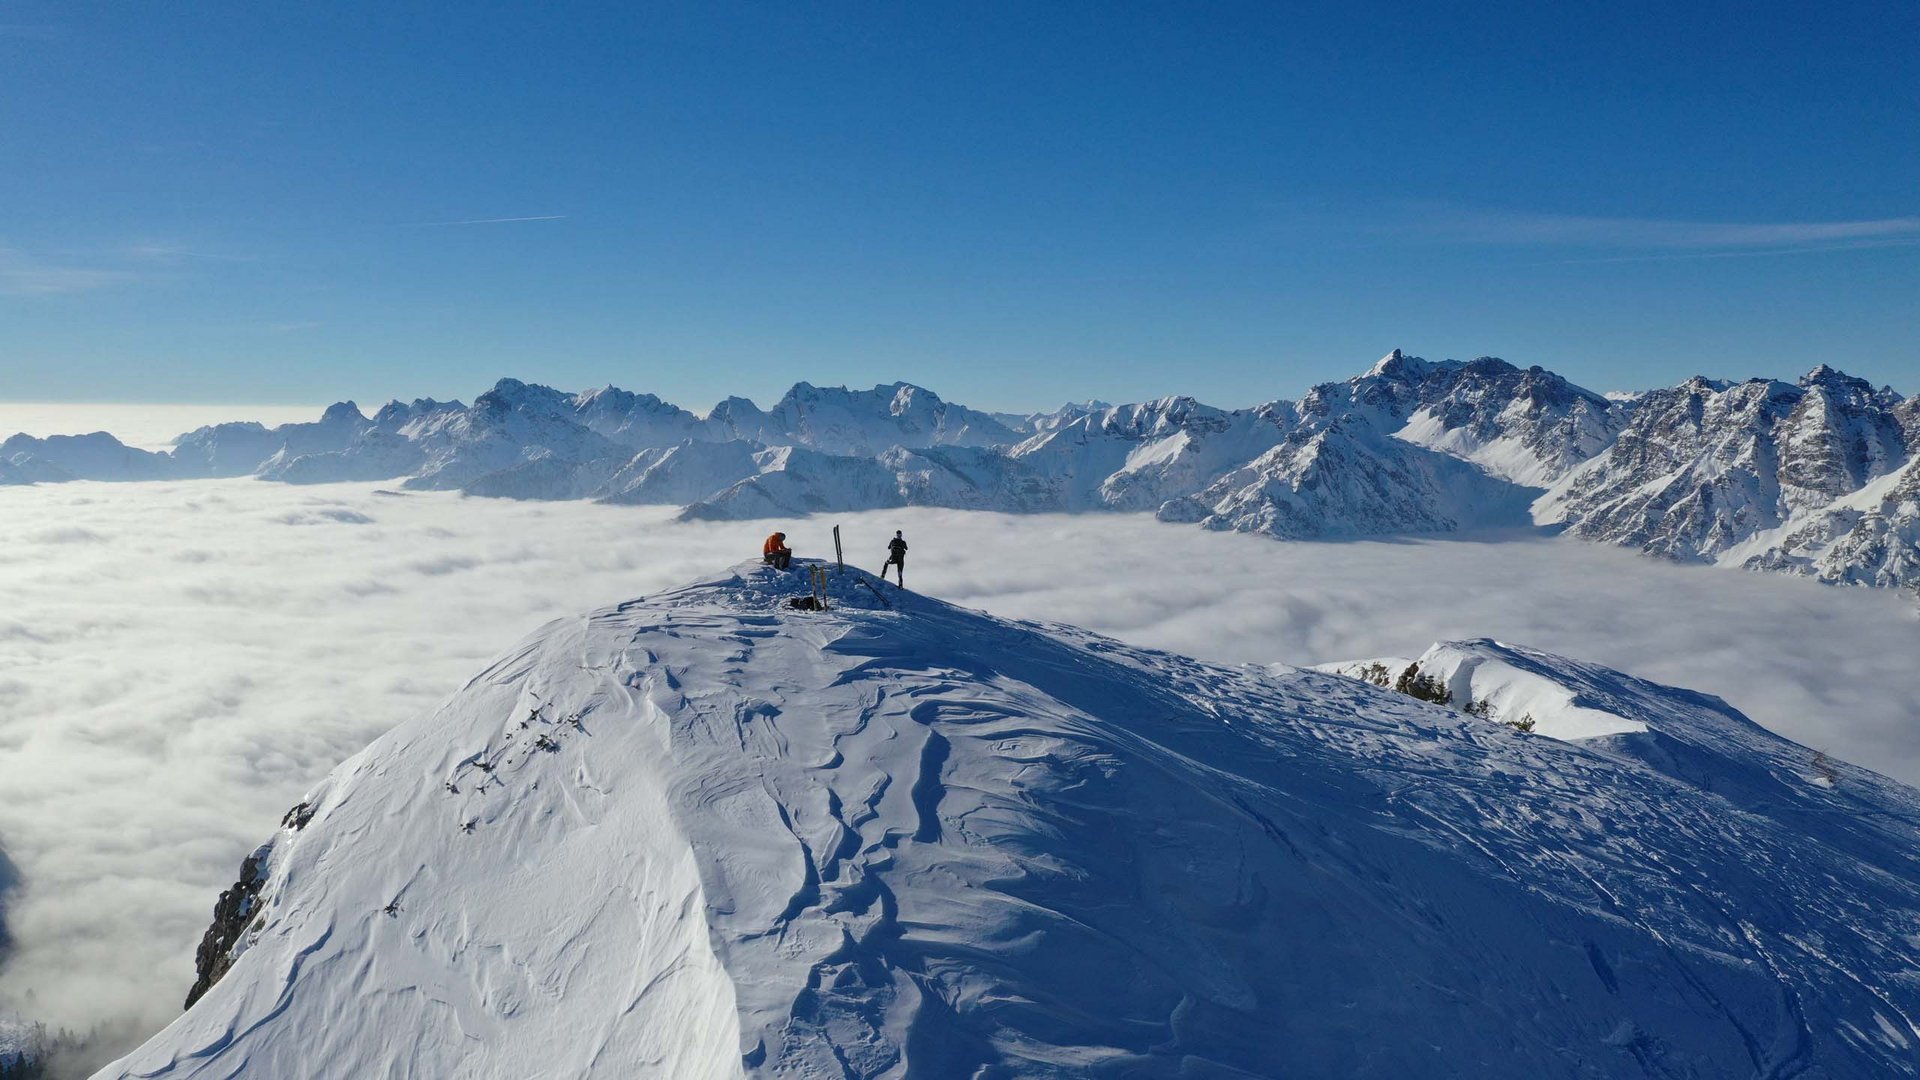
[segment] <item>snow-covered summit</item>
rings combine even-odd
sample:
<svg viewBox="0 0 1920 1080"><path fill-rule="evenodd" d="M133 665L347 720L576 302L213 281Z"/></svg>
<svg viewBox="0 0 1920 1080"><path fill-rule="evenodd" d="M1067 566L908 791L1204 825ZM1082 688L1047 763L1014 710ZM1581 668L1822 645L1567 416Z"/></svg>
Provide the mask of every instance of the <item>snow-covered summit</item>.
<svg viewBox="0 0 1920 1080"><path fill-rule="evenodd" d="M1497 357L1431 362L1395 351L1359 378L1315 388L1302 406L1310 414L1343 409L1357 410L1398 439L1474 463L1489 474L1525 486L1546 487L1605 448L1625 422L1625 409L1538 366L1523 369Z"/></svg>
<svg viewBox="0 0 1920 1080"><path fill-rule="evenodd" d="M1066 628L1000 620L827 567L827 611L797 609L819 563L781 573L752 563L703 582L551 624L501 656L432 714L406 722L345 763L297 804L223 897L200 958L209 987L182 1018L100 1077L363 1077L1407 1076L1910 1075L1919 1070L1920 799L1910 790L1769 735L1713 699L1517 647L1470 641L1442 646L1476 694L1514 686L1641 722L1646 730L1569 743L1331 673L1211 665Z"/></svg>

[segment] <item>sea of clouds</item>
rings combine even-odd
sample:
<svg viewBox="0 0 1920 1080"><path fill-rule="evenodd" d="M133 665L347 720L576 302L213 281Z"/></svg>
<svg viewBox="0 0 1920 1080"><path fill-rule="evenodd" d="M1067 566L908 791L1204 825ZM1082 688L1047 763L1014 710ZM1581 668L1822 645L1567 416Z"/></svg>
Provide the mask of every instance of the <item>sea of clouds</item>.
<svg viewBox="0 0 1920 1080"><path fill-rule="evenodd" d="M401 718L432 707L496 654L547 620L696 579L756 553L768 522L674 524L671 511L388 493L371 484L305 488L237 480L0 489L0 845L21 880L0 903L15 948L0 973L0 1005L76 1028L113 1020L142 1036L176 1016L217 893L311 783ZM832 521L843 524L851 561L876 567L895 527L911 541L909 586L1008 616L1077 623L1138 643L1227 662L1298 664L1419 652L1435 640L1482 635L1524 643L1723 696L1777 732L1905 780L1920 780L1920 672L1911 661L1920 626L1911 600L1775 577L1661 564L1618 550L1532 535L1292 545L1115 515L1028 517L910 509L785 523L801 555L826 554Z"/></svg>

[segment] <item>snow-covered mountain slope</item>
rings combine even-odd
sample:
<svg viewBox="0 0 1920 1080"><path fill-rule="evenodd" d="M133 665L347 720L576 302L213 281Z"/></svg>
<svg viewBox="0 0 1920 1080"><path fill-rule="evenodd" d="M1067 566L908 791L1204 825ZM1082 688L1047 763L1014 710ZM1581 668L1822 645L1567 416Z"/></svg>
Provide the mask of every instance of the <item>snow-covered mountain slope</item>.
<svg viewBox="0 0 1920 1080"><path fill-rule="evenodd" d="M893 446L907 447L1008 445L1020 440L1021 434L987 413L945 402L932 392L904 382L858 391L842 387L816 387L801 381L764 414L743 399L733 398L716 407L708 417L717 437L744 439L769 445L799 445L830 454L870 457Z"/></svg>
<svg viewBox="0 0 1920 1080"><path fill-rule="evenodd" d="M1741 563L1749 569L1780 570L1807 575L1832 583L1890 588L1913 587L1920 582L1920 454L1897 470L1875 479L1825 505L1802 511L1779 529L1757 535L1744 546L1755 551Z"/></svg>
<svg viewBox="0 0 1920 1080"><path fill-rule="evenodd" d="M1605 448L1626 422L1626 409L1537 366L1523 370L1495 357L1483 357L1464 363L1451 361L1434 363L1404 356L1397 350L1352 384L1352 400L1387 408L1388 415L1404 424L1393 433L1397 438L1477 464L1491 474L1524 486L1547 487Z"/></svg>
<svg viewBox="0 0 1920 1080"><path fill-rule="evenodd" d="M669 446L700 436L702 425L699 417L652 394L635 394L609 385L574 397L570 403L572 410L582 424L597 433L623 445L642 448Z"/></svg>
<svg viewBox="0 0 1920 1080"><path fill-rule="evenodd" d="M1163 505L1158 516L1167 521L1195 521L1210 529L1263 533L1285 539L1311 539L1409 532L1447 532L1471 525L1494 527L1523 524L1527 500L1518 488L1490 476L1463 461L1380 436L1363 418L1350 417L1317 428L1305 425L1295 429L1282 444L1224 476L1192 498Z"/></svg>
<svg viewBox="0 0 1920 1080"><path fill-rule="evenodd" d="M683 518L736 520L786 516L819 512L864 510L903 505L894 474L874 458L829 454L798 446L780 446L754 454L755 473L712 495L683 509Z"/></svg>
<svg viewBox="0 0 1920 1080"><path fill-rule="evenodd" d="M857 571L829 576L830 612L792 610L810 578L805 564L786 574L748 565L713 580L552 624L502 656L432 714L403 724L342 765L295 807L223 897L201 953L204 993L180 1019L100 1077L1185 1077L1896 1076L1920 1073L1920 795L1765 733L1718 700L1524 649L1473 641L1443 646L1442 679L1497 702L1554 701L1639 723L1645 730L1569 743L1329 673L1213 666L1066 628L1005 621L890 588Z"/></svg>
<svg viewBox="0 0 1920 1080"><path fill-rule="evenodd" d="M1156 512L1165 504L1202 490L1221 476L1279 444L1295 421L1288 403L1231 411L1212 408L1187 397L1170 397L1149 403L1092 409L1069 419L1041 423L1043 431L1010 450L1010 456L1053 488L1061 510L1104 509Z"/></svg>
<svg viewBox="0 0 1920 1080"><path fill-rule="evenodd" d="M1534 508L1539 521L1565 523L1576 536L1631 546L1665 557L1806 573L1837 582L1894 586L1920 583L1912 569L1920 560L1914 541L1914 465L1920 445L1911 433L1911 407L1900 396L1822 366L1793 384L1762 380L1731 384L1700 378L1640 397L1627 427L1608 448L1552 489Z"/></svg>
<svg viewBox="0 0 1920 1080"><path fill-rule="evenodd" d="M676 445L641 451L607 479L603 501L617 504L638 505L653 504L688 505L726 489L758 472L760 464L755 460L756 444L741 441L709 442L690 438Z"/></svg>

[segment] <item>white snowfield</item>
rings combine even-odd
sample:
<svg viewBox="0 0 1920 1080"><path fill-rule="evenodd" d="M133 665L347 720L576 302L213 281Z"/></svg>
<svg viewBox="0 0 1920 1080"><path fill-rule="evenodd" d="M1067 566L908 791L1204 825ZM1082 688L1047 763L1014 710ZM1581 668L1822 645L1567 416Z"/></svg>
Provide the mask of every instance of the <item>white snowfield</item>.
<svg viewBox="0 0 1920 1080"><path fill-rule="evenodd" d="M1645 728L1579 742L1543 737L1327 672L1210 665L1065 627L1006 621L899 590L854 570L828 577L832 611L792 610L812 563L783 573L748 564L713 580L551 624L500 658L434 712L403 724L342 765L290 814L224 901L231 948L215 923L202 971L233 965L185 1015L99 1077L1475 1077L1882 1077L1920 1073L1920 800L1912 790L1768 734L1716 699L1490 640L1449 643L1428 654L1447 680L1542 711L1548 699Z"/></svg>

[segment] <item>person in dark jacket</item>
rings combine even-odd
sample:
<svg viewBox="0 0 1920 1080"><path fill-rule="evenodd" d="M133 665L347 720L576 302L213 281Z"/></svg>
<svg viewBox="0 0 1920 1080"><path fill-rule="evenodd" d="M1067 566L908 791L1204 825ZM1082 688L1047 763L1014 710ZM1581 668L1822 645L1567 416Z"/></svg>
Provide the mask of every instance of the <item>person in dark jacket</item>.
<svg viewBox="0 0 1920 1080"><path fill-rule="evenodd" d="M888 561L883 567L882 577L884 581L888 567L897 567L900 588L904 588L904 563L908 546L901 532L897 530L894 537L888 544Z"/></svg>
<svg viewBox="0 0 1920 1080"><path fill-rule="evenodd" d="M785 570L790 567L792 555L791 549L785 543L786 533L776 531L767 538L763 545L763 561L777 569Z"/></svg>

